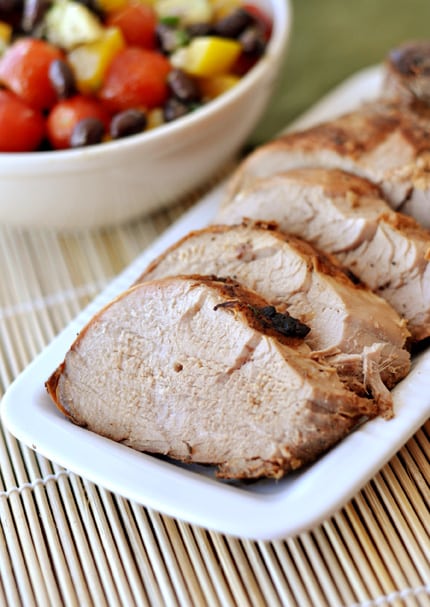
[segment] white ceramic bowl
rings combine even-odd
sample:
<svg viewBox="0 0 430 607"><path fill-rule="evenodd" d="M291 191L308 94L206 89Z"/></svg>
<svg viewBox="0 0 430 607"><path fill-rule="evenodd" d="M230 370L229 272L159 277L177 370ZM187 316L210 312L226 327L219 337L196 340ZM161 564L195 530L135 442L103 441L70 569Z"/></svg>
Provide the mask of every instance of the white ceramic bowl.
<svg viewBox="0 0 430 607"><path fill-rule="evenodd" d="M192 114L143 134L116 141L74 150L14 154L0 153L0 223L17 226L65 229L106 226L122 222L172 204L204 183L227 163L243 145L267 107L286 49L290 33L291 11L289 0L254 0L254 3L264 8L273 18L273 32L264 57L257 64L235 87Z"/></svg>

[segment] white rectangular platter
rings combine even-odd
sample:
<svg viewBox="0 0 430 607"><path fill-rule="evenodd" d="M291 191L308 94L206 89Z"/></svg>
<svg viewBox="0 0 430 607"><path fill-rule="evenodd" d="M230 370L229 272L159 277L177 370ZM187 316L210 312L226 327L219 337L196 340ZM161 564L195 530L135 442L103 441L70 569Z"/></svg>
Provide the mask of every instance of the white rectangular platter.
<svg viewBox="0 0 430 607"><path fill-rule="evenodd" d="M341 507L357 493L418 429L430 415L430 349L425 350L414 359L411 374L394 389L395 418L389 422L378 419L368 422L310 467L278 482L265 480L250 484L228 483L217 480L209 467L180 465L157 457L137 452L74 425L55 408L46 394L44 382L62 360L77 333L96 311L118 293L127 288L153 258L190 230L205 226L212 221L225 185L221 184L160 237L149 249L140 256L36 358L7 391L2 403L2 420L9 431L33 449L70 470L118 494L173 517L226 534L260 540L282 539L314 527ZM304 127L352 108L366 98L374 96L380 85L380 73L377 67L356 74L324 99L293 126Z"/></svg>

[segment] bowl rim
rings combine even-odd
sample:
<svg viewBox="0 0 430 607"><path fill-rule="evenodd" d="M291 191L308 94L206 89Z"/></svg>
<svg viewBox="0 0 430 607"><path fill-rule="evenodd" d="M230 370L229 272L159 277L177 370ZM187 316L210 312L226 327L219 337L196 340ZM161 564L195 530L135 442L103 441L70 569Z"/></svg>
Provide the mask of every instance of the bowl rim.
<svg viewBox="0 0 430 607"><path fill-rule="evenodd" d="M118 140L77 149L37 151L33 152L0 152L0 174L15 169L44 167L48 169L52 168L53 164L83 160L87 162L93 159L99 160L104 156L114 152L131 151L146 143L150 144L155 141L160 144L165 140L175 136L183 131L194 128L196 124L223 111L253 88L264 74L267 63L283 57L290 36L292 15L291 0L254 0L259 6L270 6L273 19L273 31L264 55L250 71L232 88L196 111L170 123L162 125L146 132Z"/></svg>

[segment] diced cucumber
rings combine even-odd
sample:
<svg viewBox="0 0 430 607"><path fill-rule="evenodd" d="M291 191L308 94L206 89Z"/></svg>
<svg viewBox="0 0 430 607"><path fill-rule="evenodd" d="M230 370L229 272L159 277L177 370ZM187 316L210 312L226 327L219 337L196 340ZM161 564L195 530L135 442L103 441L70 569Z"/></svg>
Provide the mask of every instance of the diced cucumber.
<svg viewBox="0 0 430 607"><path fill-rule="evenodd" d="M101 23L95 15L86 7L82 4L71 0L57 0L46 14L45 20L46 36L49 42L66 50L69 50L81 44L93 42L102 37L104 33L104 29Z"/></svg>
<svg viewBox="0 0 430 607"><path fill-rule="evenodd" d="M179 17L182 24L189 25L187 24L210 22L213 17L213 8L211 2L208 0L158 0L155 5L158 16L162 19L168 17Z"/></svg>

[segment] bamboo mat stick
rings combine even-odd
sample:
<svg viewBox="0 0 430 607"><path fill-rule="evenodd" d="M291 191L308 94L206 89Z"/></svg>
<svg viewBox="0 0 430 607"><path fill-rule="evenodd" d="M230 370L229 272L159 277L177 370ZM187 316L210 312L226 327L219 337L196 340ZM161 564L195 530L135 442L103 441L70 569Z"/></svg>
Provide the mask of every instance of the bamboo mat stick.
<svg viewBox="0 0 430 607"><path fill-rule="evenodd" d="M346 516L345 524L341 526L340 522L343 519L339 516L337 519L338 524L344 534L344 538L348 538L348 546L350 546L350 552L353 556L358 569L361 573L361 577L368 587L371 596L376 596L386 593L385 589L390 581L389 578L382 580L378 573L383 568L379 556L371 539L369 536L360 512L360 505L363 501L362 495L360 494L354 498L353 502L348 503L343 510Z"/></svg>
<svg viewBox="0 0 430 607"><path fill-rule="evenodd" d="M112 536L114 542L124 571L125 580L130 589L134 601L139 606L149 605L148 599L142 583L142 580L139 574L137 563L131 550L129 540L125 531L122 518L113 495L110 492L103 489L99 489L100 496ZM111 561L113 553L109 555Z"/></svg>
<svg viewBox="0 0 430 607"><path fill-rule="evenodd" d="M346 597L345 604L351 604L355 602L361 602L369 598L369 593L364 583L356 562L360 555L360 551L353 533L347 524L342 511L335 514L331 520L324 523L323 527L328 539L329 544L339 562L340 568L344 574L348 584L348 596ZM345 593L344 584L341 588Z"/></svg>
<svg viewBox="0 0 430 607"><path fill-rule="evenodd" d="M260 588L255 572L251 566L243 549L243 544L241 540L230 537L226 537L226 542L232 558L236 566L241 579L241 583L246 590L248 597L248 604L256 606L263 605L265 604L265 600Z"/></svg>
<svg viewBox="0 0 430 607"><path fill-rule="evenodd" d="M190 598L191 605L203 605L207 604L207 600L201 586L197 572L190 555L182 538L178 525L175 520L167 516L163 516L162 519L173 552L175 556L176 562L180 570L188 591Z"/></svg>
<svg viewBox="0 0 430 607"><path fill-rule="evenodd" d="M295 602L293 604L300 604L300 607L313 607L313 601L307 585L307 580L301 574L301 566L298 564L293 551L290 550L287 542L276 541L273 544L277 558L280 564L283 575L288 582L290 588Z"/></svg>
<svg viewBox="0 0 430 607"><path fill-rule="evenodd" d="M336 554L325 532L327 527L332 526L332 522L328 520L327 524L317 528L308 536L313 538L313 543L309 546L312 554L321 555L316 564L320 569L323 581L328 580L323 586L328 585L325 589L325 594L332 604L341 606L347 604L352 604L355 598L350 587L348 578L345 575L344 571L339 562Z"/></svg>
<svg viewBox="0 0 430 607"><path fill-rule="evenodd" d="M159 584L154 572L150 559L146 550L146 546L136 524L132 510L129 502L120 496L114 496L119 511L121 516L121 523L130 546L130 550L137 567L142 586L146 593L148 604L153 605L163 605L163 599Z"/></svg>
<svg viewBox="0 0 430 607"><path fill-rule="evenodd" d="M198 581L201 587L205 605L209 605L212 607L217 607L221 605L220 599L216 592L203 557L199 549L195 536L194 537L192 526L181 521L177 521L177 525L179 530L184 547L188 554L193 568L198 578Z"/></svg>
<svg viewBox="0 0 430 607"><path fill-rule="evenodd" d="M164 524L165 517L152 509L148 509L148 516L158 544L159 545L161 554L173 586L175 588L178 599L179 605L190 605L191 598L181 570L176 559L176 556L172 548L168 533Z"/></svg>
<svg viewBox="0 0 430 607"><path fill-rule="evenodd" d="M107 513L100 495L105 495L106 491L102 488L99 488L89 481L83 480L82 484L85 490L87 502L92 517L87 526L97 531L97 544L93 548L103 553L100 556L103 560L98 569L105 571L110 571L110 576L106 576L106 593L109 598L118 596L119 604L134 606L136 602L131 591L127 576L124 569L124 563L121 552L124 553L119 544L120 534L113 534L112 525L114 516L113 511Z"/></svg>
<svg viewBox="0 0 430 607"><path fill-rule="evenodd" d="M200 553L207 569L212 578L215 590L221 604L226 607L230 607L234 604L234 600L219 559L215 556L209 532L199 527L193 527L193 533L200 551Z"/></svg>
<svg viewBox="0 0 430 607"><path fill-rule="evenodd" d="M258 544L249 540L242 540L242 545L244 549L251 567L253 571L264 598L265 604L275 607L282 604L269 573L266 568L264 560L260 552Z"/></svg>
<svg viewBox="0 0 430 607"><path fill-rule="evenodd" d="M242 606L249 605L249 597L240 576L227 544L227 538L217 533L210 531L209 534L210 539L217 558L219 559L223 573L229 586L231 594L234 600L234 604Z"/></svg>
<svg viewBox="0 0 430 607"><path fill-rule="evenodd" d="M162 556L161 549L158 543L153 530L147 511L139 505L132 502L132 508L135 519L144 544L158 584L163 598L163 604L171 606L179 605L177 596L176 594L164 560Z"/></svg>
<svg viewBox="0 0 430 607"><path fill-rule="evenodd" d="M374 571L383 588L382 594L387 595L395 592L396 588L401 588L408 587L408 582L396 557L391 550L390 544L385 536L385 532L378 524L378 518L371 507L378 504L373 491L370 486L366 486L363 491L355 500L359 513L366 525L367 534L369 543L369 549L366 553ZM410 599L407 599L406 605L410 605ZM371 541L373 548L370 550Z"/></svg>
<svg viewBox="0 0 430 607"><path fill-rule="evenodd" d="M274 586L280 598L282 605L294 605L294 598L283 572L273 547L272 543L259 541L258 544L259 549L268 572L271 577Z"/></svg>
<svg viewBox="0 0 430 607"><path fill-rule="evenodd" d="M89 560L92 570L95 566L100 582L101 592L106 604L120 604L120 594L115 582L115 577L116 573L109 567L104 541L110 540L101 535L99 515L97 505L93 503L94 496L90 482L75 476L70 477L73 493L88 541L89 553ZM97 596L97 602L102 597Z"/></svg>

